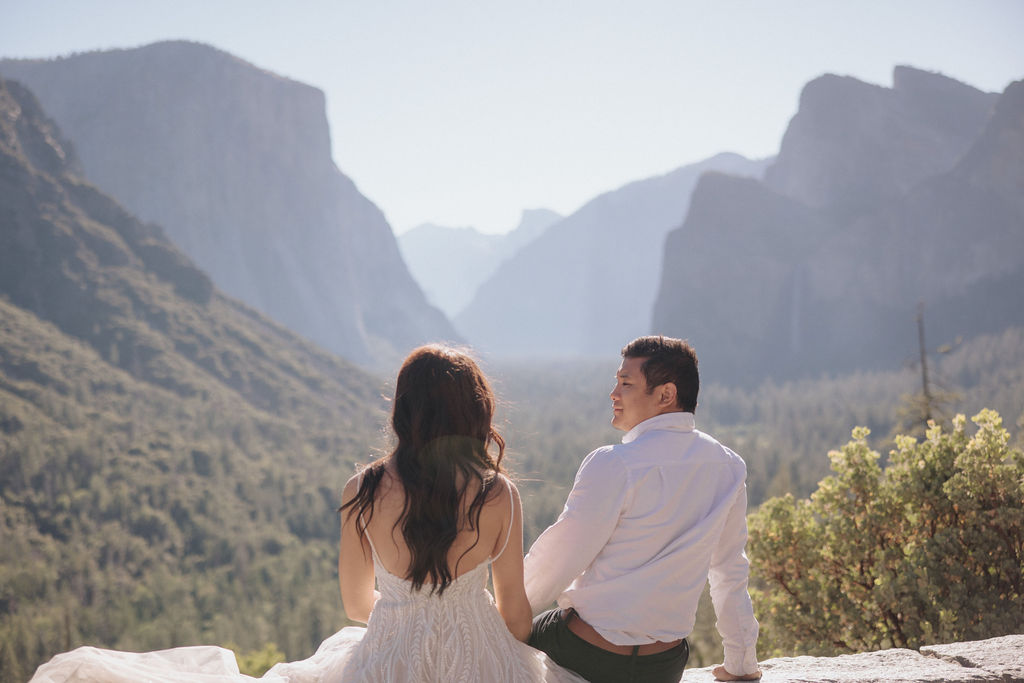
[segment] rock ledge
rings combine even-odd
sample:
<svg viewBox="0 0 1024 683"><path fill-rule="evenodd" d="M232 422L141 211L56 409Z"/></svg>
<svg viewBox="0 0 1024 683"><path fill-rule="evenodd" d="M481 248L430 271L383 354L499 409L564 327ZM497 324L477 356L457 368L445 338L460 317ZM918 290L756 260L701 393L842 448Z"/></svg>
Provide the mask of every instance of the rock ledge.
<svg viewBox="0 0 1024 683"><path fill-rule="evenodd" d="M798 656L766 660L761 663L764 683L942 683L988 681L1004 683L1024 683L1024 634L998 637L985 640L922 647L919 651L898 648L880 651L833 657ZM682 683L713 683L712 667L684 671Z"/></svg>

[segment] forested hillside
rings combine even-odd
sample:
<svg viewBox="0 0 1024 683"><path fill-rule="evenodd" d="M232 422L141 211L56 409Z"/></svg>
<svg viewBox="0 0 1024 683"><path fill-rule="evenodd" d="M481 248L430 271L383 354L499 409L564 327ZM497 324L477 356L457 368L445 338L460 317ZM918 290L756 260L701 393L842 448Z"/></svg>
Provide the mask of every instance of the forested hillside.
<svg viewBox="0 0 1024 683"><path fill-rule="evenodd" d="M185 400L112 369L92 349L17 308L1 304L0 345L4 355L0 409L4 541L0 557L4 671L24 671L56 651L84 643L144 649L194 643L234 643L247 652L273 641L289 658L307 656L323 636L344 623L336 582L336 484L352 471L352 462L367 460L369 441L382 446L370 415L360 443L350 427L308 436L288 419L252 409L229 393ZM912 370L781 384L766 383L753 391L739 391L708 381L698 409L698 425L741 453L748 462L752 509L769 494L807 495L828 471L827 451L847 441L853 424L871 425L875 447L885 452L906 394L914 394L920 377ZM607 362L488 368L502 397L498 420L510 444L508 463L523 489L528 544L558 514L579 462L590 449L621 436L608 425L608 393L617 360ZM969 411L980 405L998 405L1010 424L1024 409L1024 333L1015 331L966 344L934 364L933 373L960 396L945 409ZM709 605L704 603L694 641L693 663L713 663L720 654Z"/></svg>
<svg viewBox="0 0 1024 683"><path fill-rule="evenodd" d="M371 376L220 293L205 274L167 240L160 226L143 223L79 175L73 150L26 89L0 80L0 680L22 682L52 654L83 644L145 650L188 644L232 644L247 653L273 643L290 659L307 657L325 636L345 624L336 582L339 491L356 466L384 448L389 377ZM828 452L846 442L856 424L872 429L869 446L887 454L894 433L920 431L920 368L893 366L882 370L734 388L707 372L697 412L698 425L741 454L748 463L751 505L782 493L807 496L828 472ZM602 361L505 363L483 359L501 398L499 426L509 441L508 464L522 484L528 544L558 514L579 462L591 449L620 437L609 425L609 393L619 359L613 354ZM1015 329L971 339L929 356L936 417L995 408L1011 426L1024 416L1024 330ZM715 663L721 656L706 603L692 639L694 665Z"/></svg>
<svg viewBox="0 0 1024 683"><path fill-rule="evenodd" d="M177 644L233 641L248 649L272 641L296 657L343 622L334 584L339 488L377 442L382 415L379 381L217 292L206 276L168 242L159 227L143 224L75 173L74 153L28 91L12 82L0 82L0 533L0 670L5 681L24 681L41 660L78 643L150 649Z"/></svg>
<svg viewBox="0 0 1024 683"><path fill-rule="evenodd" d="M698 429L709 432L747 461L749 497L752 509L769 497L790 493L805 498L829 472L828 452L847 442L854 427L861 426L871 429L870 445L886 453L896 433L924 434L920 409L921 381L920 367L910 363L892 370L780 382L768 380L750 389L723 384L710 375L703 376L696 416ZM617 441L622 434L610 427L610 393L619 359L610 357L606 362L585 361L495 365L486 369L494 375L509 438L510 466L523 481L529 539L532 530L545 525L559 512L580 460L595 447ZM972 415L987 407L999 412L1022 445L1018 427L1024 428L1024 329L1014 328L997 335L985 335L951 348L943 346L929 353L929 381L936 419L943 423L958 413ZM563 500L550 500L548 495L562 495Z"/></svg>
<svg viewBox="0 0 1024 683"><path fill-rule="evenodd" d="M352 463L365 457L374 424L354 425L349 418L357 412L372 421L372 411L339 410L334 420L293 411L277 415L255 408L232 391L208 382L197 396L185 397L137 379L105 362L95 350L22 310L0 301L0 616L0 670L4 681L25 681L38 663L55 653L83 643L131 649L153 649L183 644L236 642L246 651L273 641L290 654L300 654L343 623L336 583L336 510L340 486L353 470Z"/></svg>

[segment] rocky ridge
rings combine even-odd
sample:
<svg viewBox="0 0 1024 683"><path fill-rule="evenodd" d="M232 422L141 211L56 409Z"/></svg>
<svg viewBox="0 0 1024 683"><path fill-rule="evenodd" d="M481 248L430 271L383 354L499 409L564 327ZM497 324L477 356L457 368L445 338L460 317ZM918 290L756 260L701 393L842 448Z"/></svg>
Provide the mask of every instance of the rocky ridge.
<svg viewBox="0 0 1024 683"><path fill-rule="evenodd" d="M0 79L0 217L0 296L93 348L106 362L131 374L134 378L185 397L209 394L209 381L255 407L279 414L301 407L321 411L320 400L332 401L340 408L374 400L368 375L219 292L204 272L169 242L159 226L142 222L77 174L74 149L46 116L32 93L17 83Z"/></svg>
<svg viewBox="0 0 1024 683"><path fill-rule="evenodd" d="M892 91L830 75L809 83L776 160L761 182L708 174L697 184L685 222L667 237L662 278L651 329L692 340L709 375L733 382L899 366L917 353L915 318L919 302L926 302L929 337L939 344L1024 323L1024 309L1017 294L1024 281L1024 82L1013 83L1000 95L985 94L941 76L900 68ZM865 122L854 115L866 108Z"/></svg>
<svg viewBox="0 0 1024 683"><path fill-rule="evenodd" d="M85 177L144 221L159 223L174 242L225 291L324 347L357 362L389 365L409 348L423 341L458 338L445 316L428 304L402 261L392 230L381 213L333 163L323 94L319 89L275 75L207 45L175 41L133 49L79 54L56 60L0 60L0 75L26 83L77 150Z"/></svg>
<svg viewBox="0 0 1024 683"><path fill-rule="evenodd" d="M801 94L798 112L789 123L777 159L765 173L765 182L771 188L811 206L857 210L884 199L902 195L927 178L950 170L970 147L985 124L998 95L982 91L938 74L898 65L894 70L892 88L865 83L851 77L827 74L808 83Z"/></svg>

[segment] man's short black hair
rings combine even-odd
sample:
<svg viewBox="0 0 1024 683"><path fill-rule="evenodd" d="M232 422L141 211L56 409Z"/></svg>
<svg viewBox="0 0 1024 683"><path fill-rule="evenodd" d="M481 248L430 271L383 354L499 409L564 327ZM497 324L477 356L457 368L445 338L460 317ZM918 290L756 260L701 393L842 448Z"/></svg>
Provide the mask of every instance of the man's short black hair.
<svg viewBox="0 0 1024 683"><path fill-rule="evenodd" d="M670 382L676 386L678 407L687 412L695 412L699 387L699 378L697 356L692 346L685 340L658 335L639 337L625 346L621 352L623 358L645 358L641 368L646 382L648 394L658 386Z"/></svg>

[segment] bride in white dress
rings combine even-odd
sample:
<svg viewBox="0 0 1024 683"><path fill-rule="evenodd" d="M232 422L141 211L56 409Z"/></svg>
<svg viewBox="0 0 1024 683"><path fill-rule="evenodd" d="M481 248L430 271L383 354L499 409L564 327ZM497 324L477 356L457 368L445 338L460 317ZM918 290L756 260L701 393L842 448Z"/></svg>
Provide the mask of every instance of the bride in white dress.
<svg viewBox="0 0 1024 683"><path fill-rule="evenodd" d="M470 356L448 347L432 345L413 350L398 373L391 423L398 441L393 451L348 481L343 493L339 581L347 617L367 623L367 628L348 627L329 637L309 659L275 665L260 681L303 683L470 681L576 683L583 680L524 643L531 629L531 613L523 584L522 511L517 489L500 471L505 443L491 425L496 401L485 377ZM86 647L58 655L39 668L30 683L146 681L220 683L257 680L239 673L231 651L202 645L147 653L127 653ZM493 580L494 596L487 589L488 574Z"/></svg>

